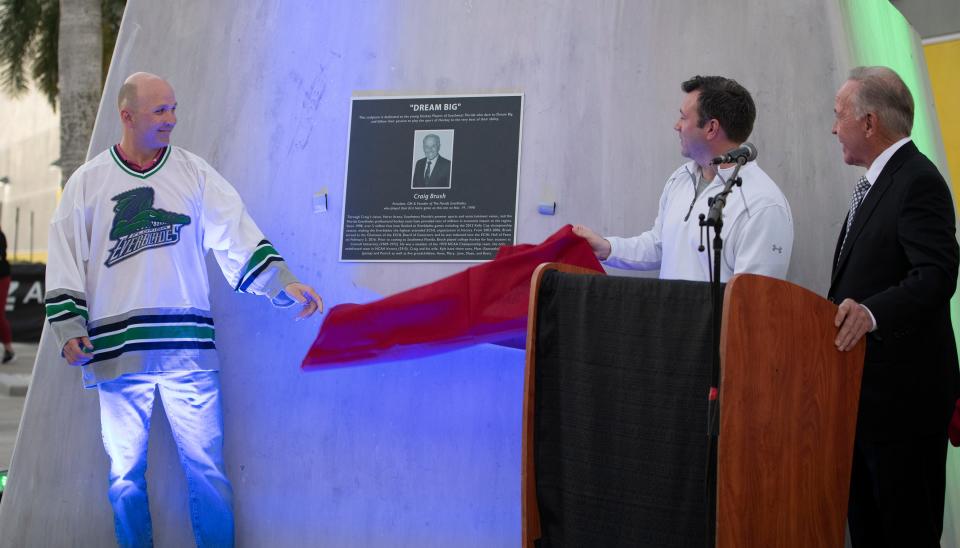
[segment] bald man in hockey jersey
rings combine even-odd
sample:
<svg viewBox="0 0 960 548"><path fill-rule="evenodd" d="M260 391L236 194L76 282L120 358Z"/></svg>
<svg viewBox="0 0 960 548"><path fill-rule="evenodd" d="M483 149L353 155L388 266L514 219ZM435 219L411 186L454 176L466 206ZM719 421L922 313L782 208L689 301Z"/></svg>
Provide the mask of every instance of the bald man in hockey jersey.
<svg viewBox="0 0 960 548"><path fill-rule="evenodd" d="M177 104L172 86L154 74L138 73L128 77L117 98L123 130L121 142L93 158L71 175L51 224L46 284L47 320L67 363L82 366L84 387L98 389L103 443L110 462L108 498L114 510L116 538L120 546L151 546L152 532L145 477L150 417L157 390L162 400L187 480L192 524L197 546L231 546L234 539L232 492L223 464L222 417L213 319L210 310L205 254L211 250L226 278L237 291L267 296L278 307L302 304L301 319L322 310L322 300L311 287L297 281L280 255L248 215L238 194L216 170L196 155L169 143Z"/></svg>

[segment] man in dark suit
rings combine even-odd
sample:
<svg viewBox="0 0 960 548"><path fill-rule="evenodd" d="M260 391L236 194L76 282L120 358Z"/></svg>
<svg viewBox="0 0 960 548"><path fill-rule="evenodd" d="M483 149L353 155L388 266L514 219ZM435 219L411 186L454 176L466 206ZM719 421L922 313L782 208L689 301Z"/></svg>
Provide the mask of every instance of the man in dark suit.
<svg viewBox="0 0 960 548"><path fill-rule="evenodd" d="M842 146L845 163L868 168L854 190L850 210L841 231L835 251L829 298L840 305L834 323L839 328L835 343L840 351L850 350L862 336L868 337L852 466L848 519L852 541L855 548L884 546L939 547L943 521L948 422L960 388L957 354L948 304L957 282L959 256L950 190L935 166L910 140L913 117L913 100L909 90L896 73L886 67L857 67L836 95L834 132Z"/></svg>
<svg viewBox="0 0 960 548"><path fill-rule="evenodd" d="M411 188L450 188L450 177L451 161L439 155L441 143L438 135L428 134L423 141L424 157L417 162L414 171Z"/></svg>

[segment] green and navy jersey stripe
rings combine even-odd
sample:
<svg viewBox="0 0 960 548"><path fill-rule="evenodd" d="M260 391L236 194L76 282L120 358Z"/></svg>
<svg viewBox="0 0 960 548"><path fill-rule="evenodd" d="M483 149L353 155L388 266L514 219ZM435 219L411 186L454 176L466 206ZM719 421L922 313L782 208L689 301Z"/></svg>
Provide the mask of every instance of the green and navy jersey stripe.
<svg viewBox="0 0 960 548"><path fill-rule="evenodd" d="M283 261L282 257L272 245L269 241L264 239L258 245L243 270L241 274L235 290L241 292L246 292L249 287L253 282L272 262Z"/></svg>
<svg viewBox="0 0 960 548"><path fill-rule="evenodd" d="M152 167L142 171L137 170L130 165L123 161L117 150L117 144L109 149L111 156L119 167L128 174L138 178L145 179L159 171L166 162L170 155L172 146L165 147L160 157Z"/></svg>
<svg viewBox="0 0 960 548"><path fill-rule="evenodd" d="M215 349L215 332L212 318L195 314L155 314L131 316L120 321L93 327L89 331L89 336L94 348L92 363L111 359L131 351L182 349Z"/></svg>
<svg viewBox="0 0 960 548"><path fill-rule="evenodd" d="M77 317L88 319L88 310L86 300L78 297L67 294L59 294L61 295L52 296L45 299L46 318L52 323L66 320Z"/></svg>

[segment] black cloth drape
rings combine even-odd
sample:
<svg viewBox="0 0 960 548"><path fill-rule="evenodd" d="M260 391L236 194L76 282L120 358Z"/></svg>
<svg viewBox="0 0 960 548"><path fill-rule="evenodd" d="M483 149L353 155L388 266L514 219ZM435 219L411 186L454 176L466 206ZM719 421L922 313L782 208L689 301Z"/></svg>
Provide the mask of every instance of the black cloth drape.
<svg viewBox="0 0 960 548"><path fill-rule="evenodd" d="M545 274L539 294L535 391L534 450L536 485L542 532L541 546L611 546L704 547L706 537L705 475L708 444L706 419L711 359L711 330L710 287L707 283L618 277L574 275L552 272Z"/></svg>

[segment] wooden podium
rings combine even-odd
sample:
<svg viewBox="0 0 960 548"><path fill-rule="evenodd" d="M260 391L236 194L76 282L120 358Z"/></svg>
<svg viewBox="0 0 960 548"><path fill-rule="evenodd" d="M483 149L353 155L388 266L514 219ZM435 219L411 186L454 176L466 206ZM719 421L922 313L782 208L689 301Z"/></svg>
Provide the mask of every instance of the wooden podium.
<svg viewBox="0 0 960 548"><path fill-rule="evenodd" d="M834 346L836 305L792 283L756 275L736 275L726 286L722 318L720 407L721 421L717 462L716 544L717 548L843 546L851 461L865 345L862 340L852 352L838 352ZM551 270L594 276L596 272L550 263L539 266L533 275L528 326L522 446L521 500L522 546L531 546L542 537L534 455L534 417L538 295L543 274Z"/></svg>

